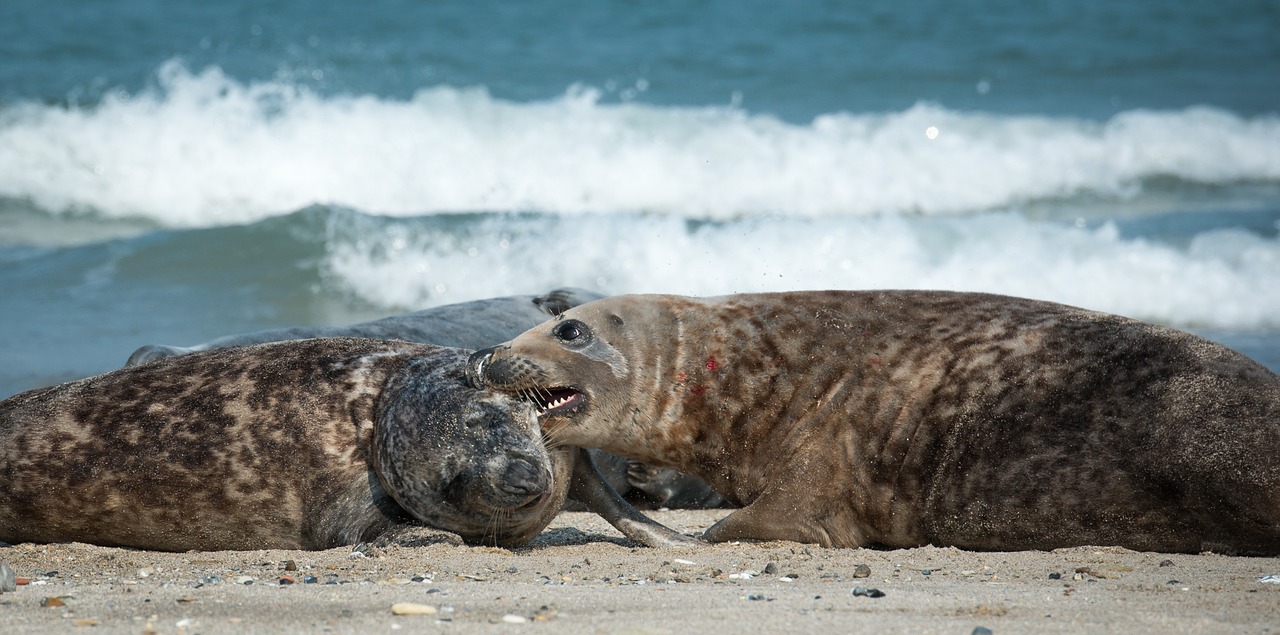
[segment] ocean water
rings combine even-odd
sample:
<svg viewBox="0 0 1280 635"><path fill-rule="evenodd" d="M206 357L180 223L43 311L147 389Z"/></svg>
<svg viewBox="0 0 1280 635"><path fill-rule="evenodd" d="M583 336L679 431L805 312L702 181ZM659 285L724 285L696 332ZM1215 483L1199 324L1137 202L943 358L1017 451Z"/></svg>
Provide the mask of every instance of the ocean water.
<svg viewBox="0 0 1280 635"><path fill-rule="evenodd" d="M298 324L339 324L469 299L578 286L607 292L723 293L826 288L932 288L987 291L1054 300L1179 327L1212 337L1280 370L1280 6L1273 1L1199 0L1179 3L965 0L895 3L706 1L696 2L267 2L169 3L152 0L10 0L0 10L0 396L116 368L142 343L191 344L229 333Z"/></svg>

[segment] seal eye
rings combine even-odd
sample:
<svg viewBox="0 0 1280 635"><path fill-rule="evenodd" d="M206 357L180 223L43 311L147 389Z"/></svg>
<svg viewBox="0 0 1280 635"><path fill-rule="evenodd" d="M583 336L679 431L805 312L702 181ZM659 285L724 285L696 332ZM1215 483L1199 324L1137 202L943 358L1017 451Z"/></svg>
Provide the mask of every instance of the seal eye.
<svg viewBox="0 0 1280 635"><path fill-rule="evenodd" d="M586 324L577 320L566 320L557 325L553 328L552 333L560 341L568 343L585 341L590 335L590 331Z"/></svg>

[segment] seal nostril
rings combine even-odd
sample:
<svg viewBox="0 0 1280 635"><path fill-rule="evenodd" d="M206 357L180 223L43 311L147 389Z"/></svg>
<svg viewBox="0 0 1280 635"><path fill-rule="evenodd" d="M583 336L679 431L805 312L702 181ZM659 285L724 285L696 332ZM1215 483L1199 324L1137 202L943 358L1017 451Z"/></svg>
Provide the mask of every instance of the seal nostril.
<svg viewBox="0 0 1280 635"><path fill-rule="evenodd" d="M484 374L485 370L491 361L493 354L497 347L491 347L474 352L469 358L466 368L466 374L469 386L476 389L481 390L486 388L487 384L484 378Z"/></svg>

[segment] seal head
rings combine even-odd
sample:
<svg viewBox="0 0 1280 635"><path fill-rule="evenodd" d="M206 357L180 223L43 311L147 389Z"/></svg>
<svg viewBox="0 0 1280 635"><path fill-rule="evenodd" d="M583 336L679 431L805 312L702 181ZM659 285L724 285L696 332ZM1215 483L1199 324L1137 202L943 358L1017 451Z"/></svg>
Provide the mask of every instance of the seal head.
<svg viewBox="0 0 1280 635"><path fill-rule="evenodd" d="M633 346L637 334L643 341L644 333L627 328L627 320L658 319L661 312L623 296L608 304L592 303L576 308L528 331L510 344L496 346L474 352L467 365L468 382L473 386L517 394L534 405L542 427L556 443L574 443L573 439L598 439L609 434L623 433L605 450L622 454L638 440L624 433L639 433L634 412L627 412L628 397L634 396L642 403L651 403L665 391L646 396L636 383L630 359L649 355L657 345L640 341L641 350Z"/></svg>
<svg viewBox="0 0 1280 635"><path fill-rule="evenodd" d="M566 493L565 474L555 475L552 458L543 444L532 405L504 394L475 390L464 384L460 364L445 365L417 359L389 380L377 413L373 465L382 486L401 507L428 526L449 528L468 542L508 546L523 544L537 534L558 510Z"/></svg>

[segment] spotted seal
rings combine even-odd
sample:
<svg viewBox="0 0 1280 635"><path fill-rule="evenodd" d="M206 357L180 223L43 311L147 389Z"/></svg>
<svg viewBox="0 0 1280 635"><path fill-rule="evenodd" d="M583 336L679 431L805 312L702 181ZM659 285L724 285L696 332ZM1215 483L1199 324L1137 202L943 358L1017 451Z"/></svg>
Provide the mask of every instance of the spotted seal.
<svg viewBox="0 0 1280 635"><path fill-rule="evenodd" d="M225 336L189 347L150 344L139 347L129 358L125 366L133 366L169 357L213 349L269 342L321 337L356 337L400 340L474 349L504 341L577 305L606 297L598 292L563 286L540 295L516 295L451 304L346 326L292 327ZM591 454L603 477L631 504L641 508L707 508L724 506L724 500L704 482L673 470L648 466L593 449ZM570 504L570 509L585 510L586 506L580 502Z"/></svg>
<svg viewBox="0 0 1280 635"><path fill-rule="evenodd" d="M442 528L471 543L517 547L541 531L560 509L570 489L602 486L576 448L546 449L532 407L506 395L473 389L465 383L465 366L470 350L394 341L340 338L303 340L215 350L161 360L49 388L28 391L0 402L0 540L8 542L77 542L158 550L321 549L362 542L410 544L437 539ZM618 496L609 492L577 492L628 534L650 544L675 544L687 539L677 534L670 540L632 508L607 508Z"/></svg>
<svg viewBox="0 0 1280 635"><path fill-rule="evenodd" d="M1080 545L1113 545L1155 552L1280 553L1280 377L1247 357L1191 334L1134 320L1047 302L977 293L910 291L817 291L719 297L619 296L581 305L503 345L475 353L468 372L473 384L537 399L542 428L558 442L600 448L699 476L740 508L704 532L707 540L782 539L844 547L945 545L977 550L1049 549Z"/></svg>

